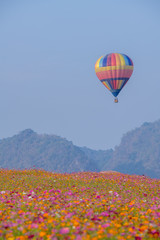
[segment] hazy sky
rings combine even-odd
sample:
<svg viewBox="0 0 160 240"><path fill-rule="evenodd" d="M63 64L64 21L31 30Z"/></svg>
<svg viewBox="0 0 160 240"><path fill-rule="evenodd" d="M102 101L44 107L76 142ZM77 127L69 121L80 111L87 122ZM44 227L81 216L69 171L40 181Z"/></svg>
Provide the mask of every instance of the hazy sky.
<svg viewBox="0 0 160 240"><path fill-rule="evenodd" d="M66 138L79 146L85 146L95 149L104 149L113 148L120 143L122 136L128 131L140 126L144 123L160 119L160 44L160 0L154 0L95 0L84 0L78 1L72 0L62 1L48 0L0 0L0 139L12 136L27 128L31 128L38 133L55 134ZM115 105L113 96L98 79L95 73L94 66L99 57L114 52L127 54L134 61L134 72L131 78L119 95L119 103Z"/></svg>

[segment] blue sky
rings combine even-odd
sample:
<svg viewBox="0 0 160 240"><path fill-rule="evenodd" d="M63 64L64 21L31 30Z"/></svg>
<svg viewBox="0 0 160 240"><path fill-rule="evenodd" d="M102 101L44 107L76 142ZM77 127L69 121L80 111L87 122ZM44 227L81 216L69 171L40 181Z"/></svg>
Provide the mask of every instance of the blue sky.
<svg viewBox="0 0 160 240"><path fill-rule="evenodd" d="M160 43L160 0L114 0L110 1L106 0L97 1L93 0L84 0L78 1L70 0L66 1L40 0L15 1L7 0L0 0L0 114L1 118L0 131L0 139L12 136L27 128L31 128L38 133L55 134L66 138L79 146L85 146L95 149L104 149L113 148L120 143L122 135L146 122L150 122L160 119L160 99L159 95L160 85L159 69ZM119 103L115 105L113 96L99 81L94 70L95 63L99 57L114 52L127 54L134 61L134 72L131 78L119 95Z"/></svg>

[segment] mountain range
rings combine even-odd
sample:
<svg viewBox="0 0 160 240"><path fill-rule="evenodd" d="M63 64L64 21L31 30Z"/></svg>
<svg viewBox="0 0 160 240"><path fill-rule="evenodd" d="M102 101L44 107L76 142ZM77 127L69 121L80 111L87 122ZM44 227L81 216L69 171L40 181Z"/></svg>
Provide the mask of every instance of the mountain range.
<svg viewBox="0 0 160 240"><path fill-rule="evenodd" d="M154 178L160 178L160 120L152 123L145 123L140 127L133 130L125 134L122 138L120 145L115 147L115 149L101 150L93 150L86 147L80 147L76 146L70 141L64 138L55 135L39 134L30 129L27 129L11 137L0 140L0 168L17 169L40 168L48 171L64 173L83 171L94 171L98 172L111 170L129 174L145 175Z"/></svg>

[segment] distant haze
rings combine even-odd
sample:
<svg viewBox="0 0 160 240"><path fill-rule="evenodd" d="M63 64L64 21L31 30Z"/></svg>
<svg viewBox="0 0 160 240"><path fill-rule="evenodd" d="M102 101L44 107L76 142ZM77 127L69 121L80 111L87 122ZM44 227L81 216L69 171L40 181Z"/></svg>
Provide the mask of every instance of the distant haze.
<svg viewBox="0 0 160 240"><path fill-rule="evenodd" d="M149 176L153 178L160 178L160 120L153 123L144 123L141 127L129 132L125 134L119 146L116 147L115 150L111 149L105 150L98 150L98 151L84 147L75 146L72 142L55 135L39 134L30 129L27 129L11 137L0 140L0 167L12 169L39 168L50 171L59 172L71 172L94 171L109 171L111 170L123 173Z"/></svg>
<svg viewBox="0 0 160 240"><path fill-rule="evenodd" d="M24 1L16 0L0 1L0 116L0 139L12 136L25 129L30 128L39 133L55 134L66 138L78 146L86 146L93 149L108 149L119 144L124 133L139 126L144 122L152 122L160 118L160 104L159 93L160 85L159 70L160 42L160 0L136 0L132 1L124 0L102 1L88 0L75 1L31 0ZM125 53L134 61L134 71L132 77L119 95L119 104L114 104L112 95L100 82L96 76L93 66L99 57L112 52Z"/></svg>

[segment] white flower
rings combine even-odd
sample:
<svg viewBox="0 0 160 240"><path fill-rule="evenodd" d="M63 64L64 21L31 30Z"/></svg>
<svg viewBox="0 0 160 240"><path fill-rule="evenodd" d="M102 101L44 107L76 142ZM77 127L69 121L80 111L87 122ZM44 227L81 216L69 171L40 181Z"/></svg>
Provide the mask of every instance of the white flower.
<svg viewBox="0 0 160 240"><path fill-rule="evenodd" d="M1 191L0 193L3 194L5 193L5 191Z"/></svg>
<svg viewBox="0 0 160 240"><path fill-rule="evenodd" d="M58 217L60 217L60 214L56 212L55 215Z"/></svg>

